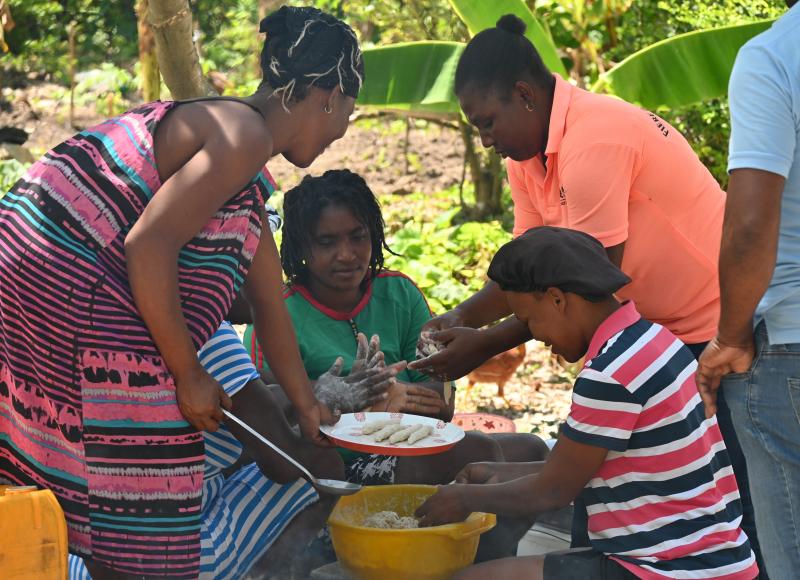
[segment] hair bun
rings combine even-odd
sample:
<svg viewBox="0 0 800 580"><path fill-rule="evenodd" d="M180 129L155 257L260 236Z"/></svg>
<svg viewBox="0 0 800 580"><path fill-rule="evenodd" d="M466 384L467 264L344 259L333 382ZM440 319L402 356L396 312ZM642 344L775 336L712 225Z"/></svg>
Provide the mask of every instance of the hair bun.
<svg viewBox="0 0 800 580"><path fill-rule="evenodd" d="M511 33L520 35L524 35L527 27L524 21L514 14L504 14L496 23L496 27Z"/></svg>

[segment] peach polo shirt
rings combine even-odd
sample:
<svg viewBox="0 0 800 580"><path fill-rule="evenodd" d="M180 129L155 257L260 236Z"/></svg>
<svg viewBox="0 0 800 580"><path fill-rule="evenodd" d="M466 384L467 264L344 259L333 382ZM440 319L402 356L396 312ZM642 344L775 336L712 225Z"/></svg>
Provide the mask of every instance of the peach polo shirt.
<svg viewBox="0 0 800 580"><path fill-rule="evenodd" d="M725 200L724 192L679 132L655 115L619 99L583 91L557 76L545 155L520 162L508 160L507 167L514 205L514 236L518 236L533 226L546 225L572 228L594 235L606 248L625 242L622 270L634 280L616 294L621 300L634 299L642 316L667 328L688 344L708 341L715 335L719 316L719 290L717 269Z"/></svg>

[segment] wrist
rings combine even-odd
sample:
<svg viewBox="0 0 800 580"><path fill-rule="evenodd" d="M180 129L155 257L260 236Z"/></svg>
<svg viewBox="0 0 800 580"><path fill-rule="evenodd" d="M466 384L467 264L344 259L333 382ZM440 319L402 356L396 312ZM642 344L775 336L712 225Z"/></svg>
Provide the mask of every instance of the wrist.
<svg viewBox="0 0 800 580"><path fill-rule="evenodd" d="M190 383L194 382L206 374L207 374L205 368L201 365L196 357L194 357L194 361L177 367L172 373L176 384Z"/></svg>
<svg viewBox="0 0 800 580"><path fill-rule="evenodd" d="M501 343L501 336L498 332L499 324L494 326L477 329L476 332L475 345L481 355L487 359L508 349L497 348Z"/></svg>
<svg viewBox="0 0 800 580"><path fill-rule="evenodd" d="M751 323L745 326L733 327L723 327L721 324L715 341L722 346L734 348L748 348L753 344L754 340L753 330Z"/></svg>
<svg viewBox="0 0 800 580"><path fill-rule="evenodd" d="M450 311L453 319L453 327L474 327L470 315L469 308L463 304L459 304Z"/></svg>
<svg viewBox="0 0 800 580"><path fill-rule="evenodd" d="M484 492L488 485L466 484L456 484L461 486L462 490L462 501L465 508L470 512L481 512L494 513L485 500L485 494L481 492Z"/></svg>
<svg viewBox="0 0 800 580"><path fill-rule="evenodd" d="M305 397L302 401L297 402L293 401L292 403L297 412L299 417L304 417L312 414L315 409L321 404L315 397L312 397L306 401Z"/></svg>

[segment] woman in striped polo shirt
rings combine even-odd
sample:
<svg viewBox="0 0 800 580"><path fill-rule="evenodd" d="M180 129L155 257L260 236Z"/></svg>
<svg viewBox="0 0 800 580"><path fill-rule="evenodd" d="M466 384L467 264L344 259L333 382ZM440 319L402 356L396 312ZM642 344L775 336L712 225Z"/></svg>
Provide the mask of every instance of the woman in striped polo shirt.
<svg viewBox="0 0 800 580"><path fill-rule="evenodd" d="M632 301L620 303L612 295L631 280L610 261L601 243L586 233L542 225L532 229L500 249L489 267L489 277L499 285L517 318L527 326L534 337L552 346L554 352L573 362L585 356L585 364L574 385L571 411L555 447L545 463L469 465L456 477L456 483L442 488L417 510L424 526L463 520L472 511L494 512L504 518L535 518L539 513L563 507L580 496L587 506L590 547L539 556L501 559L468 568L456 577L460 580L533 578L562 579L687 578L749 580L758 576L758 567L747 536L740 527L742 512L738 487L715 415L707 419L694 379L697 364L691 351L665 327L642 318Z"/></svg>

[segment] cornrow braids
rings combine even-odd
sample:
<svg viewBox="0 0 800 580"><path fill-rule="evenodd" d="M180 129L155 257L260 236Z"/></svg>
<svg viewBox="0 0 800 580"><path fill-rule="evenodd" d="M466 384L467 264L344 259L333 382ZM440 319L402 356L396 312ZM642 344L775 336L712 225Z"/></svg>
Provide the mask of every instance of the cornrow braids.
<svg viewBox="0 0 800 580"><path fill-rule="evenodd" d="M363 60L354 31L346 23L313 7L291 7L285 6L261 20L260 31L267 34L261 54L262 84L272 89L272 95L280 96L282 106L288 111L288 103L304 99L310 86L315 86L325 89L339 87L343 94L356 98L363 83L364 75Z"/></svg>
<svg viewBox="0 0 800 580"><path fill-rule="evenodd" d="M349 210L369 231L372 246L369 266L370 274L368 278L376 276L384 267L384 250L396 256L386 242L384 232L385 225L378 201L362 177L348 170L327 170L323 175L318 177L306 176L298 185L286 192L284 199L284 224L280 250L282 266L289 283L307 283L308 272L304 262L311 249L312 236L323 210L331 205Z"/></svg>

